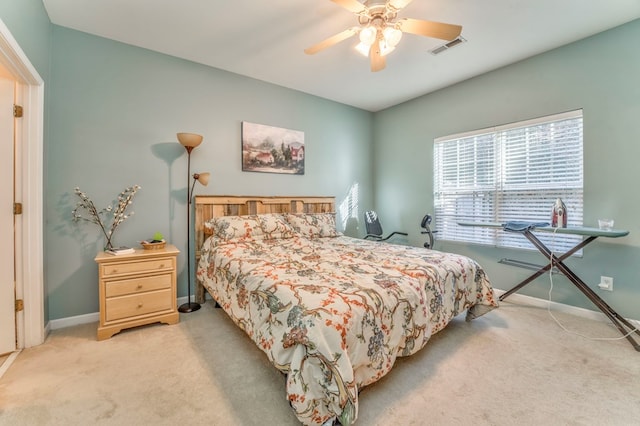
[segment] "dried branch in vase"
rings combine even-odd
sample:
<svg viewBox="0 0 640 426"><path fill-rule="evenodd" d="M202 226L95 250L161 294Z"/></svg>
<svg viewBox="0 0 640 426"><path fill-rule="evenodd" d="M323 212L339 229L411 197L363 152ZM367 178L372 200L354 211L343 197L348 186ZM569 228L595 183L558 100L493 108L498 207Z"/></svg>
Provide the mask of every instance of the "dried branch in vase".
<svg viewBox="0 0 640 426"><path fill-rule="evenodd" d="M97 210L92 200L77 187L73 190L80 199L72 212L74 222L85 221L90 222L98 225L106 239L105 250L109 250L113 249L112 238L117 227L128 218L134 214L134 212L126 213L127 208L132 204L134 196L141 187L137 184L122 191L114 202L101 210Z"/></svg>

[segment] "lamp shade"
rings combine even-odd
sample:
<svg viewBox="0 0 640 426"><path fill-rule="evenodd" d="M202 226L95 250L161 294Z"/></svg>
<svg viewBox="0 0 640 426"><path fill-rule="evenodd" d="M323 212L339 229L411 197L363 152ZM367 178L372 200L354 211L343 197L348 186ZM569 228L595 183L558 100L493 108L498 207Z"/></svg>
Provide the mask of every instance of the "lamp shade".
<svg viewBox="0 0 640 426"><path fill-rule="evenodd" d="M193 175L193 178L197 180L198 182L204 186L207 186L209 182L210 177L210 173L208 172L204 172L206 173L198 173Z"/></svg>
<svg viewBox="0 0 640 426"><path fill-rule="evenodd" d="M187 148L194 148L201 144L204 136L192 133L177 133L177 137L180 144Z"/></svg>
<svg viewBox="0 0 640 426"><path fill-rule="evenodd" d="M394 47L398 44L402 37L403 32L397 29L398 28L390 27L386 27L383 31L384 38L386 41L389 47Z"/></svg>
<svg viewBox="0 0 640 426"><path fill-rule="evenodd" d="M386 40L382 40L380 43L380 54L381 56L385 56L392 52L394 49L395 51L395 46L392 46L387 43Z"/></svg>
<svg viewBox="0 0 640 426"><path fill-rule="evenodd" d="M367 45L361 42L356 45L355 48L359 53L368 58L371 47L370 45Z"/></svg>
<svg viewBox="0 0 640 426"><path fill-rule="evenodd" d="M371 46L374 42L376 40L377 32L376 28L369 26L364 28L360 31L359 38L361 42L362 43L366 45Z"/></svg>

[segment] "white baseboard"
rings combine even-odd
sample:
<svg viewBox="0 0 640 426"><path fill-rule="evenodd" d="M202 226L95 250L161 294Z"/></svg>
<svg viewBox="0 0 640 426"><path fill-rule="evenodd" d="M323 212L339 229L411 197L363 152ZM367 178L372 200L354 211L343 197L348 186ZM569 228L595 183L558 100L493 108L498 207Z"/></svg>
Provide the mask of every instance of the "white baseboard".
<svg viewBox="0 0 640 426"><path fill-rule="evenodd" d="M98 322L100 317L98 312L93 313L58 319L54 320L50 320L48 326L50 330L54 330L73 326L83 324L94 322Z"/></svg>
<svg viewBox="0 0 640 426"><path fill-rule="evenodd" d="M45 335L48 335L49 331L83 324L95 322L99 322L100 317L99 312L98 312L70 317L62 318L60 319L50 320L45 329ZM177 299L177 307L187 302L187 297L185 296Z"/></svg>
<svg viewBox="0 0 640 426"><path fill-rule="evenodd" d="M573 306L534 297L514 293L508 297L508 302L544 308L550 307L553 311L569 314L583 318L604 322L609 322L610 320L601 312ZM636 326L640 328L640 321L632 319L626 319ZM495 289L493 290L498 297L507 291Z"/></svg>
<svg viewBox="0 0 640 426"><path fill-rule="evenodd" d="M508 301L514 303L518 303L537 307L546 308L551 302L551 307L554 311L561 312L581 317L604 322L610 321L603 313L569 305L559 303L515 293L509 296ZM99 312L53 320L47 324L45 335L48 335L49 329L54 330L67 327L99 321ZM187 297L177 298L177 307L187 302ZM631 319L627 319L631 322L640 328L640 321ZM506 292L495 288L496 295L499 296ZM211 299L207 293L207 299Z"/></svg>
<svg viewBox="0 0 640 426"><path fill-rule="evenodd" d="M16 358L21 351L21 349L19 349L9 354L9 355L5 361L0 365L0 377L1 379L4 374L9 368Z"/></svg>

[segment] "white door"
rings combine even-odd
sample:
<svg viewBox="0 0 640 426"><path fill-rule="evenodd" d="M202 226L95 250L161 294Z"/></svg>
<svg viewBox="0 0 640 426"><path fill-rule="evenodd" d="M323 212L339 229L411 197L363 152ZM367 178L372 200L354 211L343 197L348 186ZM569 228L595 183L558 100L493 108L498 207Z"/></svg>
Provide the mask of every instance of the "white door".
<svg viewBox="0 0 640 426"><path fill-rule="evenodd" d="M0 355L14 351L16 347L15 285L14 268L14 217L13 213L14 193L14 127L13 108L15 83L4 69L0 69Z"/></svg>

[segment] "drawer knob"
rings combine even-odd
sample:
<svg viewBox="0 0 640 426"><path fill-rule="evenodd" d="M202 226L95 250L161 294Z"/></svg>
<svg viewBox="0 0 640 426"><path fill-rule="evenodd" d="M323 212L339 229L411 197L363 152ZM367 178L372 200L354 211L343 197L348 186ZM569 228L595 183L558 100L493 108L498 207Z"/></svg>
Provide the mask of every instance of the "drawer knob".
<svg viewBox="0 0 640 426"><path fill-rule="evenodd" d="M138 308L142 308L143 307L143 303L139 303L138 306Z"/></svg>
<svg viewBox="0 0 640 426"><path fill-rule="evenodd" d="M138 284L137 289L142 289L143 287L143 285L142 284Z"/></svg>
<svg viewBox="0 0 640 426"><path fill-rule="evenodd" d="M160 269L164 268L164 264L160 264L159 268L162 268Z"/></svg>
<svg viewBox="0 0 640 426"><path fill-rule="evenodd" d="M118 272L118 270L116 269L114 269L110 272L113 274L117 274Z"/></svg>

